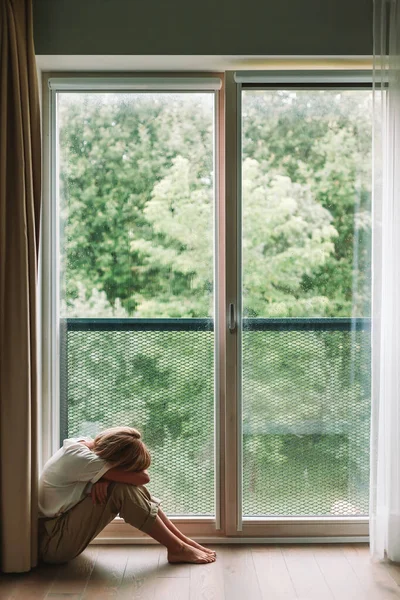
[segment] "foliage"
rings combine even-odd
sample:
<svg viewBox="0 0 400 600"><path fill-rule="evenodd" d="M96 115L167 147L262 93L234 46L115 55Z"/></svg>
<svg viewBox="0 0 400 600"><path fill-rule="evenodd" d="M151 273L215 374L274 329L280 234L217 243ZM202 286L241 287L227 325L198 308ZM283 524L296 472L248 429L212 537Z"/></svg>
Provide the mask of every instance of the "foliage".
<svg viewBox="0 0 400 600"><path fill-rule="evenodd" d="M213 106L211 94L145 94L60 94L58 106L60 133L61 296L63 317L213 317L213 234L214 206ZM319 317L368 316L370 300L371 93L355 91L245 91L243 98L243 300L245 317ZM330 511L329 502L311 494L324 477L324 467L332 461L332 503L347 501L356 507L365 505L369 414L369 346L350 334L327 335L290 333L273 344L270 334L253 335L244 352L244 453L247 510L267 511L274 496L284 503L291 491L283 485L280 473L297 473L294 486L301 491L297 510ZM131 338L103 332L102 341L92 345L76 338L68 343L68 399L70 410L70 433L126 422L141 427L154 452L155 487L177 512L190 512L185 497L201 498L201 489L208 489L202 512L210 513L213 439L213 345L182 347L182 338L162 334L156 339L141 331L142 350L130 350ZM172 482L169 475L172 464L186 469ZM270 497L265 490L266 477L270 477ZM278 430L289 423L291 430Z"/></svg>

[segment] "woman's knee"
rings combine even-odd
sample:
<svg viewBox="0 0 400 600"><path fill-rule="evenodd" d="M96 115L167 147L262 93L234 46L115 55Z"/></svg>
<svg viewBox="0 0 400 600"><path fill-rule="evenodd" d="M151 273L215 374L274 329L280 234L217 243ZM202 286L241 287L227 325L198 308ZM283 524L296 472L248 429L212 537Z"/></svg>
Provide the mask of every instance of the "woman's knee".
<svg viewBox="0 0 400 600"><path fill-rule="evenodd" d="M150 494L146 487L142 485L140 486L135 486L130 484L120 483L113 483L111 489L110 494L116 497L123 497L121 498L130 497L135 497L139 496L141 497L144 495L150 498Z"/></svg>
<svg viewBox="0 0 400 600"><path fill-rule="evenodd" d="M148 533L150 530L157 516L158 508L158 501L152 498L150 493L145 486L136 486L118 483L113 486L111 493L111 500L114 504L120 515L125 521L137 528Z"/></svg>

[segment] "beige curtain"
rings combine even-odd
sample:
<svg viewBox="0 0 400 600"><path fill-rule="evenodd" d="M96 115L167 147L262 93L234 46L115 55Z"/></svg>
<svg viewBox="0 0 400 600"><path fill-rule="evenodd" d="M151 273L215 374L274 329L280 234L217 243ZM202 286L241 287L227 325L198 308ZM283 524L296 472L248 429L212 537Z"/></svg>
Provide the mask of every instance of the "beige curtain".
<svg viewBox="0 0 400 600"><path fill-rule="evenodd" d="M36 289L41 177L40 122L37 78L33 42L31 0L0 0L0 553L0 568L5 572L27 572L37 561L37 374L36 327Z"/></svg>

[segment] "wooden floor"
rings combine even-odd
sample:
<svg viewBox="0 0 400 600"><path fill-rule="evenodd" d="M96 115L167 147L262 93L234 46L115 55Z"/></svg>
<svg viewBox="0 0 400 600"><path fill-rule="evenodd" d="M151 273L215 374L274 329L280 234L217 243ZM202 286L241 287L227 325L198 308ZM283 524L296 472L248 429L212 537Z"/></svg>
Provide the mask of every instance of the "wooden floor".
<svg viewBox="0 0 400 600"><path fill-rule="evenodd" d="M362 545L296 546L233 546L221 545L215 547L218 554L216 563L204 566L190 565L168 565L165 550L157 546L92 546L79 557L70 563L62 566L42 566L25 575L0 575L0 599L27 600L101 600L110 598L148 600L289 600L293 599L310 600L378 600L400 599L400 566L391 564L371 563L367 546Z"/></svg>

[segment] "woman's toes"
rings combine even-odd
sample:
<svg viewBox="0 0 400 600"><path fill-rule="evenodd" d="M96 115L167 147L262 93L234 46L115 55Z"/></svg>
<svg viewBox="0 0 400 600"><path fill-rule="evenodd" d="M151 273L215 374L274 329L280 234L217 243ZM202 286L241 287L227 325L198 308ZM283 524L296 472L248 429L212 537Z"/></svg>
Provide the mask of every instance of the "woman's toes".
<svg viewBox="0 0 400 600"><path fill-rule="evenodd" d="M216 553L214 550L213 550L203 546L199 544L193 540L189 540L189 545L191 545L194 547L195 547L208 554L214 555L215 557Z"/></svg>
<svg viewBox="0 0 400 600"><path fill-rule="evenodd" d="M217 557L208 554L207 558L209 563L215 562L216 558Z"/></svg>
<svg viewBox="0 0 400 600"><path fill-rule="evenodd" d="M191 546L185 544L181 550L173 553L168 551L168 561L171 563L175 563L184 562L191 563L204 564L210 562L214 562L215 558L208 554L198 549Z"/></svg>

